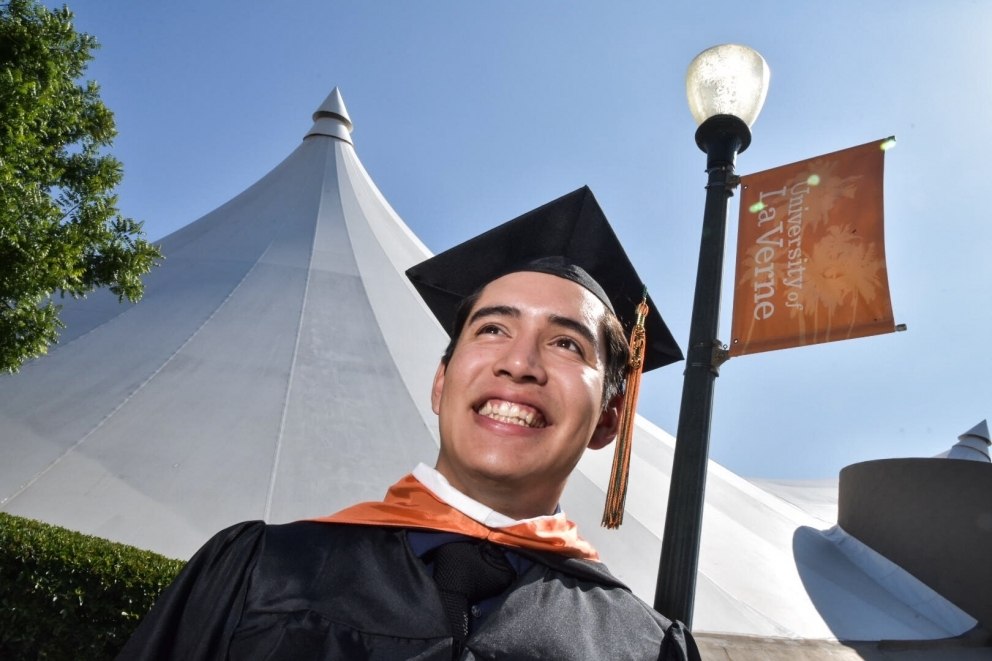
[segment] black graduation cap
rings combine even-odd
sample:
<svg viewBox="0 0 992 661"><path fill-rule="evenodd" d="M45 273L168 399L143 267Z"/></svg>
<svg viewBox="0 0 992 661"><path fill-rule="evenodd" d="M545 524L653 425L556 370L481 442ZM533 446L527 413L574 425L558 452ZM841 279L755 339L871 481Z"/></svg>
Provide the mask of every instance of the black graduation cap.
<svg viewBox="0 0 992 661"><path fill-rule="evenodd" d="M433 257L407 270L406 274L443 327L451 334L457 308L462 300L497 278L518 271L535 271L548 273L574 281L598 296L617 316L629 335L635 323L637 306L642 300L644 287L590 189L583 187ZM682 359L683 355L653 302L648 297L649 312L645 325L647 343L643 369L647 371Z"/></svg>

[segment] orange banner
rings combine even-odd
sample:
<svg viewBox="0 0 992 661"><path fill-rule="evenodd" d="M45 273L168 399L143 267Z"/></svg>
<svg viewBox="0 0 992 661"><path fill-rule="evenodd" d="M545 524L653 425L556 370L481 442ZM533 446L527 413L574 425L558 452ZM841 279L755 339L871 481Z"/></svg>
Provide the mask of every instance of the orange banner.
<svg viewBox="0 0 992 661"><path fill-rule="evenodd" d="M734 356L865 336L895 331L885 262L883 224L883 180L884 150L895 142L890 138L743 177L741 198L731 343L729 353Z"/></svg>

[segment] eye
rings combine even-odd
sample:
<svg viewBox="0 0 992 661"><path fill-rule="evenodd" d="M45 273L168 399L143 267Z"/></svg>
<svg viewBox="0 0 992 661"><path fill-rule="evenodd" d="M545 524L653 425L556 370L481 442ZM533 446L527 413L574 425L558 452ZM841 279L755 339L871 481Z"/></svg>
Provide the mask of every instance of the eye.
<svg viewBox="0 0 992 661"><path fill-rule="evenodd" d="M583 347L573 339L568 337L559 337L554 340L554 346L559 347L578 354L582 357L584 354Z"/></svg>
<svg viewBox="0 0 992 661"><path fill-rule="evenodd" d="M478 335L495 335L502 334L503 330L497 325L493 324L485 324L480 326L476 333Z"/></svg>

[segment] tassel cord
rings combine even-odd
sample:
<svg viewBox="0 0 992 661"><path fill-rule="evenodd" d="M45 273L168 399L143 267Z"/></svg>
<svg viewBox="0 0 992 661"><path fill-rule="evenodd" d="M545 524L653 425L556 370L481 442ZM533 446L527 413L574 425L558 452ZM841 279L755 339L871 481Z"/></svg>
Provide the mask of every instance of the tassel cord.
<svg viewBox="0 0 992 661"><path fill-rule="evenodd" d="M618 528L622 523L629 476L630 457L632 446L632 439L646 344L644 322L648 312L646 295L637 308L637 321L631 333L630 344L630 355L626 377L626 390L620 415L615 451L602 523L604 527L612 529Z"/></svg>

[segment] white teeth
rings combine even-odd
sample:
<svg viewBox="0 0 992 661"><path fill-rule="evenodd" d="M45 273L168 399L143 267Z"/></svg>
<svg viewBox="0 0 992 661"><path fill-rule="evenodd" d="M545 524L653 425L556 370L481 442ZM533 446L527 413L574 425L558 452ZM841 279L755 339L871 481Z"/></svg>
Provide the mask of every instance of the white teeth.
<svg viewBox="0 0 992 661"><path fill-rule="evenodd" d="M533 410L504 400L489 400L478 410L479 414L501 422L529 427L544 427L543 418Z"/></svg>

